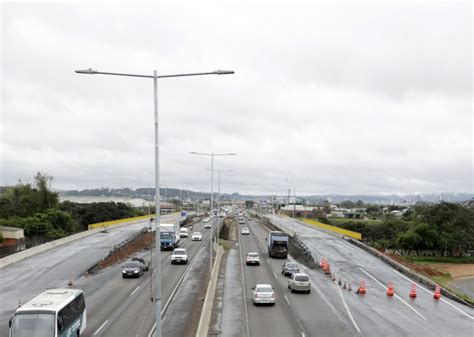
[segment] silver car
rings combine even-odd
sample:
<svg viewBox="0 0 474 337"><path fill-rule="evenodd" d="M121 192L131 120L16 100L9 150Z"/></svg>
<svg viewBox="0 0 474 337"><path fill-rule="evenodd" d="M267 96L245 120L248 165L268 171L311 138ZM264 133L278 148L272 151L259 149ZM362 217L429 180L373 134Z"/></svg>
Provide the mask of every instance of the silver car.
<svg viewBox="0 0 474 337"><path fill-rule="evenodd" d="M293 275L291 274L296 273L300 272L300 270L298 264L294 262L286 262L286 263L282 265L282 273L284 276Z"/></svg>
<svg viewBox="0 0 474 337"><path fill-rule="evenodd" d="M276 297L275 291L271 285L272 284L258 284L253 288L252 289L252 300L254 305L262 304L266 304L275 305Z"/></svg>
<svg viewBox="0 0 474 337"><path fill-rule="evenodd" d="M309 294L311 290L310 280L308 275L304 273L293 273L291 277L288 281L288 287L293 294L294 291L298 291L305 292Z"/></svg>

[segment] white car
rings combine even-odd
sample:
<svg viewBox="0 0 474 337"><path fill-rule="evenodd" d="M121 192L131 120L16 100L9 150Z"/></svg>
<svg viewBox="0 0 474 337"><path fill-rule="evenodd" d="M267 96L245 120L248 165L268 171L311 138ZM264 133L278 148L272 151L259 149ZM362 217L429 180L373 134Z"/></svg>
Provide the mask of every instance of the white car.
<svg viewBox="0 0 474 337"><path fill-rule="evenodd" d="M298 291L305 292L309 294L311 290L310 280L308 275L304 273L293 273L291 277L288 281L288 287L293 294L294 291Z"/></svg>
<svg viewBox="0 0 474 337"><path fill-rule="evenodd" d="M274 290L271 284L257 284L254 289L253 287L252 290L252 300L254 305L261 304L266 304L275 305L276 299L276 295Z"/></svg>
<svg viewBox="0 0 474 337"><path fill-rule="evenodd" d="M194 232L192 235L192 241L200 241L202 240L202 236L201 232Z"/></svg>
<svg viewBox="0 0 474 337"><path fill-rule="evenodd" d="M175 248L171 255L171 264L182 263L187 264L188 262L188 256L185 248Z"/></svg>
<svg viewBox="0 0 474 337"><path fill-rule="evenodd" d="M201 221L204 223L208 223L210 220L210 218L205 218Z"/></svg>
<svg viewBox="0 0 474 337"><path fill-rule="evenodd" d="M241 234L244 235L249 235L250 233L248 228L247 227L243 227L241 231Z"/></svg>
<svg viewBox="0 0 474 337"><path fill-rule="evenodd" d="M188 236L188 228L184 228L184 227L180 229L180 237L183 238L187 238Z"/></svg>
<svg viewBox="0 0 474 337"><path fill-rule="evenodd" d="M260 262L258 253L254 252L249 252L246 257L246 265L260 265Z"/></svg>

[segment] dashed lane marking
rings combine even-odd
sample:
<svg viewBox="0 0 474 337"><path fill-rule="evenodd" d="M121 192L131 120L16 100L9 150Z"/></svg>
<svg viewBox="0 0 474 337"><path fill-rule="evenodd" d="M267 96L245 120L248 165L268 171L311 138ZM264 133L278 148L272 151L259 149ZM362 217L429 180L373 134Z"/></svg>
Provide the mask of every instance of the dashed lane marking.
<svg viewBox="0 0 474 337"><path fill-rule="evenodd" d="M276 280L277 279L278 279L277 275L273 270L273 274Z"/></svg>
<svg viewBox="0 0 474 337"><path fill-rule="evenodd" d="M413 311L418 315L425 320L427 320L428 319L424 316L408 303L399 296L400 295L394 294L394 296L398 299ZM384 285L378 280L367 272L362 268L359 267L359 269L372 279L383 288L386 289L388 288Z"/></svg>
<svg viewBox="0 0 474 337"><path fill-rule="evenodd" d="M139 286L129 295L132 296L140 289L140 286Z"/></svg>
<svg viewBox="0 0 474 337"><path fill-rule="evenodd" d="M94 336L98 334L101 330L108 322L108 320L106 320L93 334Z"/></svg>
<svg viewBox="0 0 474 337"><path fill-rule="evenodd" d="M285 294L284 297L288 305L291 307L291 305L287 296Z"/></svg>
<svg viewBox="0 0 474 337"><path fill-rule="evenodd" d="M441 297L441 301L442 301L449 305L464 315L471 319L474 319L474 317L463 311L451 303L442 298ZM395 270L393 271L407 280L411 282L414 282L407 277ZM418 287L430 294L432 294L432 292L417 283Z"/></svg>

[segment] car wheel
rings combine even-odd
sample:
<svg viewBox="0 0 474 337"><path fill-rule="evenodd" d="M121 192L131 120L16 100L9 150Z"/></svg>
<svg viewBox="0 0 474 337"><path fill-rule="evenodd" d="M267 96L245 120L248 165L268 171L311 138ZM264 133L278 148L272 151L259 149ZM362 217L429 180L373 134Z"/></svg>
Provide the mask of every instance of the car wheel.
<svg viewBox="0 0 474 337"><path fill-rule="evenodd" d="M291 289L290 285L288 285L288 289Z"/></svg>
<svg viewBox="0 0 474 337"><path fill-rule="evenodd" d="M294 289L292 287L290 290L291 293L294 293Z"/></svg>
<svg viewBox="0 0 474 337"><path fill-rule="evenodd" d="M260 263L258 261L257 265L260 266Z"/></svg>
<svg viewBox="0 0 474 337"><path fill-rule="evenodd" d="M282 273L281 271L282 275L286 275L285 274L282 270Z"/></svg>
<svg viewBox="0 0 474 337"><path fill-rule="evenodd" d="M174 261L172 259L171 264L174 264Z"/></svg>
<svg viewBox="0 0 474 337"><path fill-rule="evenodd" d="M311 289L307 290L307 294L310 294L311 290L309 290Z"/></svg>
<svg viewBox="0 0 474 337"><path fill-rule="evenodd" d="M271 306L275 306L275 303L271 303Z"/></svg>

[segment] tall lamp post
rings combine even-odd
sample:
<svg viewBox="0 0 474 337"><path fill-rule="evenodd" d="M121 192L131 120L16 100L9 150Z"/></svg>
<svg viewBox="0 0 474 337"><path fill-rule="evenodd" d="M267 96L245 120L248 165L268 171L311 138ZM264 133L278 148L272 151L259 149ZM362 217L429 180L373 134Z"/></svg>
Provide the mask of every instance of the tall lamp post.
<svg viewBox="0 0 474 337"><path fill-rule="evenodd" d="M218 216L219 218L220 208L220 182L221 172L232 172L232 170L213 170L218 172L218 197L217 201L218 207L217 205L218 212ZM217 242L219 242L219 230L217 230ZM206 170L211 171L210 169L206 169Z"/></svg>
<svg viewBox="0 0 474 337"><path fill-rule="evenodd" d="M158 75L155 69L152 75L105 72L100 72L90 68L86 70L75 70L76 73L94 75L94 74L131 77L146 78L153 79L154 89L154 98L155 150L155 202L156 214L155 218L156 223L155 230L156 271L155 284L155 296L151 301L155 301L156 307L156 314L155 312L156 322L155 337L161 337L161 271L160 250L158 246L160 238L160 196L159 173L159 143L158 112L158 87L157 83L158 78L185 77L208 75L221 75L234 74L234 71L226 70L218 70L211 72L191 73L164 75Z"/></svg>
<svg viewBox="0 0 474 337"><path fill-rule="evenodd" d="M211 157L211 192L210 201L211 223L211 229L210 250L210 273L212 273L212 248L213 228L213 224L214 220L213 213L213 178L214 168L213 164L215 155L216 156L231 156L238 155L235 153L204 153L196 152L192 151L194 152L188 152L191 154Z"/></svg>

